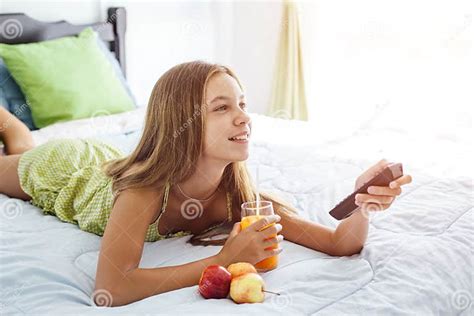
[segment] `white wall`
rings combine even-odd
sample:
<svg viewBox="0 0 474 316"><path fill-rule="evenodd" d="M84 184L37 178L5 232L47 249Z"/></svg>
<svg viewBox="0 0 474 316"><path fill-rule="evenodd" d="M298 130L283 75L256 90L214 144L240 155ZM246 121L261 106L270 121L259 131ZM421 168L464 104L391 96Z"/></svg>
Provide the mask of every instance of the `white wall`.
<svg viewBox="0 0 474 316"><path fill-rule="evenodd" d="M281 11L281 1L181 1L175 2L157 1L110 1L102 0L103 13L108 6L121 5L126 6L128 14L127 49L129 81L132 89L143 103L147 99L154 84L161 74L174 65L189 60L202 59L227 65L234 69L244 86L251 112L264 113L268 105L278 37L278 30Z"/></svg>
<svg viewBox="0 0 474 316"><path fill-rule="evenodd" d="M231 63L235 68L239 77L245 87L245 91L251 111L264 114L268 108L270 97L276 59L276 53L278 48L282 10L282 6L281 1L236 1L234 4L234 25L233 36L229 38L227 43L232 43L233 47L232 52Z"/></svg>
<svg viewBox="0 0 474 316"><path fill-rule="evenodd" d="M76 24L97 22L100 18L99 5L99 0L69 1L53 1L17 0L0 0L0 13L24 13L38 20L48 22L63 20Z"/></svg>
<svg viewBox="0 0 474 316"><path fill-rule="evenodd" d="M328 1L318 0L304 3L301 17L305 26L306 56L310 106L310 116L317 125L325 126L329 134L349 135L363 125L389 127L409 130L419 137L432 137L438 135L462 137L472 132L472 112L474 101L472 86L474 81L473 42L474 37L473 18L473 0L441 1L419 0L415 1L357 0L359 1L339 0Z"/></svg>
<svg viewBox="0 0 474 316"><path fill-rule="evenodd" d="M132 90L136 95L139 103L144 104L148 102L148 98L155 83L164 72L178 63L198 59L213 61L215 49L215 30L212 15L212 9L209 4L196 2L129 2L125 4L127 10L128 22L127 37L128 79ZM103 12L110 6L117 5L117 1L103 1Z"/></svg>

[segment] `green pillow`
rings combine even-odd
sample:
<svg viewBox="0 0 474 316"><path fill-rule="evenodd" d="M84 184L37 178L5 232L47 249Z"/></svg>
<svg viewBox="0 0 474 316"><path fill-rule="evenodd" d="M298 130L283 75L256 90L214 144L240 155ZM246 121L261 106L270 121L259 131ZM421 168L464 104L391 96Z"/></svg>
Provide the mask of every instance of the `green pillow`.
<svg viewBox="0 0 474 316"><path fill-rule="evenodd" d="M10 45L6 44L0 44L0 54L13 77L20 87L30 106L33 120L35 125L40 128L58 122L96 116L106 113L111 114L132 110L135 106L133 101L116 75L114 68L97 45L97 34L90 28L86 28L77 37L73 36L35 43Z"/></svg>

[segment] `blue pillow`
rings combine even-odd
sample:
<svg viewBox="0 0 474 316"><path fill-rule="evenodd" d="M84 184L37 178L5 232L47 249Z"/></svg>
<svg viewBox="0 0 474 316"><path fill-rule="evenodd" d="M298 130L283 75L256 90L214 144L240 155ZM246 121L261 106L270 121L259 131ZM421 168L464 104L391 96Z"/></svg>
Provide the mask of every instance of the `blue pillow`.
<svg viewBox="0 0 474 316"><path fill-rule="evenodd" d="M1 57L0 58L0 106L6 108L25 124L30 130L36 130L37 128L34 124L29 106L20 88L15 81L8 70ZM99 47L104 53L107 58L112 64L118 78L132 99L136 106L136 101L130 89L122 72L120 65L112 52L108 49L103 41L97 36L98 41L97 42Z"/></svg>
<svg viewBox="0 0 474 316"><path fill-rule="evenodd" d="M5 97L4 98L3 88L4 87L0 86L0 107L4 108L9 111L9 108L8 103ZM0 66L1 68L1 64Z"/></svg>
<svg viewBox="0 0 474 316"><path fill-rule="evenodd" d="M8 109L12 113L27 125L30 130L38 129L34 125L31 115L31 112L29 107L21 90L11 75L4 63L2 58L0 58L0 102L5 105L4 107Z"/></svg>

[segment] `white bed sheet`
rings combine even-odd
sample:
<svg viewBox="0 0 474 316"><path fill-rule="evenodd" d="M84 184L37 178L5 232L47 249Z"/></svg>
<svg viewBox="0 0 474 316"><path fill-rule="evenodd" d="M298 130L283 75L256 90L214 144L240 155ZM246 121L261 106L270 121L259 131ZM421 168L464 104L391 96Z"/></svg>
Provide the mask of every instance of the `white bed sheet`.
<svg viewBox="0 0 474 316"><path fill-rule="evenodd" d="M258 314L415 314L472 315L473 297L473 189L472 174L466 173L469 151L459 139L450 139L450 150L460 155L459 159L443 161L430 156L429 150L437 150L433 141L422 154L424 159L396 151L403 146L419 146L419 140L407 137L402 131L368 129L339 140L317 137L325 132L301 122L280 120L252 114L253 132L249 165L251 173L259 164L262 188L281 194L297 207L301 216L334 227L338 223L326 213L352 190L355 178L370 165L383 157L399 159L404 163L405 171L415 179L387 212L372 214L368 239L361 254L348 257L332 257L286 241L282 243L281 263L277 269L263 274L268 291L281 292L280 296L268 294L264 303L235 305L230 299L205 300L198 295L196 286L161 294L123 307L105 308L96 307L90 297L93 289L100 237L81 231L76 226L59 221L56 217L43 215L41 210L28 203L0 194L0 246L1 258L0 281L2 287L0 310L1 314L62 314L67 313L90 314L184 314L235 313ZM143 125L144 107L131 112L53 125L33 133L35 141L39 145L51 139L65 137L97 137L116 145L128 153L137 142ZM203 258L218 252L220 247L195 247L185 243L187 236L146 244L140 267L154 267L176 265ZM395 144L389 148L380 149L390 135Z"/></svg>

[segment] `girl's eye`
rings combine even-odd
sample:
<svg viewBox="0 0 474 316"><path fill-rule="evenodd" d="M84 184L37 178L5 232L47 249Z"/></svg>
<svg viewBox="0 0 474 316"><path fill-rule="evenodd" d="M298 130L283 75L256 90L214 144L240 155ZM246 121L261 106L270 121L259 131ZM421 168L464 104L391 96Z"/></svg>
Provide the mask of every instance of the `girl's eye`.
<svg viewBox="0 0 474 316"><path fill-rule="evenodd" d="M225 105L223 105L219 107L215 110L218 111L219 111L223 109L226 109L228 107Z"/></svg>
<svg viewBox="0 0 474 316"><path fill-rule="evenodd" d="M247 105L245 103L241 103L240 105L242 109L246 109L247 107Z"/></svg>

